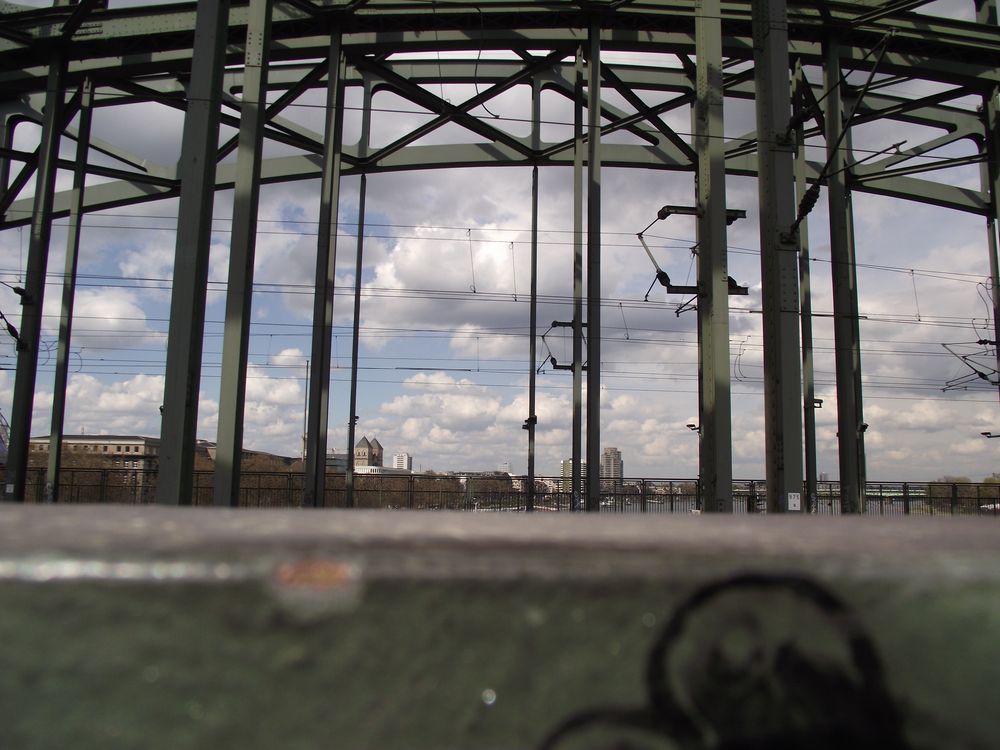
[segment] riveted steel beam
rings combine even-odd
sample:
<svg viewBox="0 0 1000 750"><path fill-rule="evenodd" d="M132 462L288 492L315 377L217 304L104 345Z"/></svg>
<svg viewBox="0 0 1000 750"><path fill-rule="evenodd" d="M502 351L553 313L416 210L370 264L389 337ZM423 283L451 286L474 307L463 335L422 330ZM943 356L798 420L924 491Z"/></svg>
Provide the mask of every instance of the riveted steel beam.
<svg viewBox="0 0 1000 750"><path fill-rule="evenodd" d="M55 374L53 385L53 401L49 439L45 500L52 503L59 501L63 435L66 404L66 396L77 270L83 218L82 210L87 171L88 151L93 110L93 83L86 79L81 87L80 120L79 125L70 214L67 230L67 239Z"/></svg>
<svg viewBox="0 0 1000 750"><path fill-rule="evenodd" d="M197 421L200 391L202 350L214 196L216 163L214 157L219 134L221 91L229 4L228 0L203 0L199 4L190 87L178 173L181 182L167 349L159 468L156 499L159 504L186 505L193 503L193 473L197 436Z"/></svg>
<svg viewBox="0 0 1000 750"><path fill-rule="evenodd" d="M802 449L801 376L799 357L798 245L791 228L795 218L795 189L792 156L794 147L786 132L790 117L790 86L786 5L784 0L762 0L754 5L754 29L757 100L758 179L763 311L767 503L769 512L797 512L802 510L801 495L803 487Z"/></svg>
<svg viewBox="0 0 1000 750"><path fill-rule="evenodd" d="M697 154L696 192L697 210L699 365L699 473L703 511L732 513L732 455L729 329L727 221L725 176L722 42L719 0L701 0L696 23L697 98L694 105L695 146Z"/></svg>
<svg viewBox="0 0 1000 750"><path fill-rule="evenodd" d="M601 225L601 99L601 29L599 20L591 21L587 50L587 268L587 340L586 451L588 467L587 479L586 510L593 513L600 510L601 421L600 416L601 386Z"/></svg>
<svg viewBox="0 0 1000 750"><path fill-rule="evenodd" d="M325 143L323 159L315 277L311 358L313 376L309 384L306 439L306 472L302 504L307 507L323 507L326 503L325 479L328 430L331 353L337 237L344 113L342 76L345 64L339 30L329 38Z"/></svg>
<svg viewBox="0 0 1000 750"><path fill-rule="evenodd" d="M10 442L7 462L4 498L9 501L23 502L25 498L25 485L38 359L41 337L41 324L48 259L58 154L63 121L65 63L61 55L54 52L49 63L45 116L38 150L37 177L31 217L31 230L24 289L21 299L20 337L17 346L17 364L10 424Z"/></svg>
<svg viewBox="0 0 1000 750"><path fill-rule="evenodd" d="M260 173L267 88L272 0L251 0L251 18L247 30L236 180L233 210L219 402L218 430L213 500L216 505L238 506L239 502L247 369L248 365L253 278L260 185Z"/></svg>

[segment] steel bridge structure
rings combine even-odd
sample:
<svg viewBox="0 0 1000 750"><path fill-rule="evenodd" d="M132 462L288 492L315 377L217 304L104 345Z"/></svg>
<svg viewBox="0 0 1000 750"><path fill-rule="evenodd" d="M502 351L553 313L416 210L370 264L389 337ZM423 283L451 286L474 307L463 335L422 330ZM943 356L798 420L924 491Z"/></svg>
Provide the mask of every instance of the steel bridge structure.
<svg viewBox="0 0 1000 750"><path fill-rule="evenodd" d="M573 480L583 508L597 510L601 492L598 471L583 479L580 464L600 465L601 299L601 168L683 171L696 176L689 206L661 208L661 215L680 209L696 216L701 491L706 510L732 512L732 448L727 236L726 174L754 176L757 180L763 310L767 504L771 512L802 511L801 493L817 484L807 215L820 198L829 202L840 473L844 511L863 510L865 471L860 349L851 195L866 192L983 216L992 282L994 331L1000 307L996 221L1000 206L1000 34L994 0L976 0L965 21L923 13L927 0L852 1L824 0L219 0L117 9L100 0L42 8L0 2L0 230L31 226L19 331L5 499L23 501L52 222L68 217L68 243L53 404L48 496L56 500L80 221L88 212L179 197L157 497L164 504L190 503L214 193L234 189L215 491L216 503L230 504L238 493L257 215L261 184L320 179L320 214L316 246L304 505L316 505L325 486L337 215L342 177L361 175L360 227L367 174L460 167L528 167L532 174L532 292L527 436L529 477L534 477L538 170L558 166L573 169L575 246ZM156 164L90 134L94 111L152 102L184 112L181 156L177 164ZM431 116L385 146L371 144L372 96L387 91ZM872 122L918 124L933 136L860 160L850 151L852 128ZM515 136L483 112L492 100L514 90L530 101L530 133ZM539 105L543 91L565 98L575 111L573 136L557 142L544 139ZM723 137L726 105L754 101L755 129L736 139ZM322 128L309 127L291 114L295 101L320 91L325 98ZM345 110L347 99L363 102L359 140L345 139ZM978 189L950 183L947 170L974 165L981 171ZM476 94L457 104L433 93L438 85L475 85ZM15 149L14 133L27 124L42 129L37 149ZM454 125L469 135L460 142L427 144L421 138ZM690 111L693 134L679 133L666 118ZM357 331L355 327L351 415L357 382ZM57 189L58 172L73 175L73 188ZM220 140L220 125L238 130L238 136ZM629 144L608 137L619 131L636 136ZM948 147L967 144L961 157Z"/></svg>

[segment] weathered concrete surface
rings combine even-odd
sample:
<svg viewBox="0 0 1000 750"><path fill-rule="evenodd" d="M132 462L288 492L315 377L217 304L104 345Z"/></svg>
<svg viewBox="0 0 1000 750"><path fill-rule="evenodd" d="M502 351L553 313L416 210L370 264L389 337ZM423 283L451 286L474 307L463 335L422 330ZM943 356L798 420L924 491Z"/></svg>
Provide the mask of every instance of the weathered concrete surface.
<svg viewBox="0 0 1000 750"><path fill-rule="evenodd" d="M976 519L637 517L303 511L228 511L197 509L2 506L0 521L0 748L421 748L996 747L1000 736L1000 523Z"/></svg>

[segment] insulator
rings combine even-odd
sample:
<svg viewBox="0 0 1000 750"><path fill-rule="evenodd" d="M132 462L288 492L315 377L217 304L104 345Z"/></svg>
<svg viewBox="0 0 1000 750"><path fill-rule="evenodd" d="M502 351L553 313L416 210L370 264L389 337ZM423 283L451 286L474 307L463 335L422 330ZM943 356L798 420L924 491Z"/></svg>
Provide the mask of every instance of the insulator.
<svg viewBox="0 0 1000 750"><path fill-rule="evenodd" d="M808 215L815 206L820 196L820 185L815 183L808 188L801 201L798 210L798 218L801 219Z"/></svg>

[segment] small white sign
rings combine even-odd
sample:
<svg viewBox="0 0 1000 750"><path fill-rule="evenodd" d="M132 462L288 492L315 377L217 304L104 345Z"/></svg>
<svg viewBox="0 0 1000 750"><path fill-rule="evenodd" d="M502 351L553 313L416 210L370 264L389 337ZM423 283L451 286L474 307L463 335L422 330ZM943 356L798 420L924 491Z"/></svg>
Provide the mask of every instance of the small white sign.
<svg viewBox="0 0 1000 750"><path fill-rule="evenodd" d="M787 495L787 511L801 511L801 493L795 492L789 492Z"/></svg>

